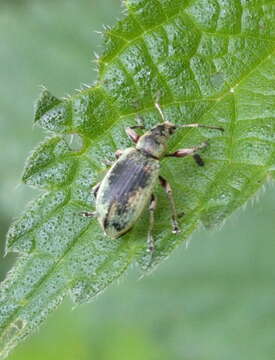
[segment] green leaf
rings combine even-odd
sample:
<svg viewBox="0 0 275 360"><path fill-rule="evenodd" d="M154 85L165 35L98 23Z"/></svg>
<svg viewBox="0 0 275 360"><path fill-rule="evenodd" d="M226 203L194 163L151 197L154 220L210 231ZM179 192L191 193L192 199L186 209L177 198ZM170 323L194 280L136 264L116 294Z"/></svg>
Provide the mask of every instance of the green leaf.
<svg viewBox="0 0 275 360"><path fill-rule="evenodd" d="M28 159L23 176L24 183L44 190L38 199L29 205L25 212L10 228L7 239L7 251L14 251L20 254L16 263L1 286L0 301L0 357L4 358L8 352L35 330L69 293L77 303L89 301L123 273L131 263L138 262L143 270L150 271L170 254L172 250L202 224L207 227L216 226L254 195L257 191L275 172L275 6L273 1L201 0L126 0L124 19L105 32L103 54L98 60L99 76L96 85L66 99L58 99L47 90L43 90L36 107L35 124L50 132L50 136L38 147ZM143 216L130 233L121 239L111 240L103 235L97 222L80 216L80 211L93 209L92 187L106 172L105 160L114 160L114 150L131 146L124 130L127 125L134 124L137 116L142 115L148 128L161 121L153 104L158 93L166 119L179 124L195 122L224 127L225 133L203 129L179 130L169 143L169 150L192 146L209 139L210 147L202 151L206 167L198 168L192 159L167 159L162 162L162 173L170 182L174 191L178 211L187 213L180 221L182 232L176 236L171 234L168 201L160 188L156 189L159 203L154 231L156 250L152 257L146 251L147 213Z"/></svg>

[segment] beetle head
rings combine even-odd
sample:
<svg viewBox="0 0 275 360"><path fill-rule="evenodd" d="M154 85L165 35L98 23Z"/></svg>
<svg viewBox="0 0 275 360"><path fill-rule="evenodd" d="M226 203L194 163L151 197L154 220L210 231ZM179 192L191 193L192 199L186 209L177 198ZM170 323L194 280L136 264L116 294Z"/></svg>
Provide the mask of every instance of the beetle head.
<svg viewBox="0 0 275 360"><path fill-rule="evenodd" d="M150 130L151 134L157 138L160 142L167 141L168 138L175 132L176 128L177 128L175 124L174 124L170 122L166 121L160 124L159 124Z"/></svg>
<svg viewBox="0 0 275 360"><path fill-rule="evenodd" d="M149 131L144 134L144 135L140 137L137 143L137 149L142 150L154 157L159 159L165 154L167 145L168 138L174 133L176 129L175 125L167 121L157 125Z"/></svg>
<svg viewBox="0 0 275 360"><path fill-rule="evenodd" d="M168 121L166 121L160 105L156 102L155 106L159 113L163 121L162 123L157 125L149 131L144 134L144 135L140 137L137 143L137 149L143 150L148 154L154 157L159 159L164 156L166 151L168 138L174 133L177 128L176 125Z"/></svg>

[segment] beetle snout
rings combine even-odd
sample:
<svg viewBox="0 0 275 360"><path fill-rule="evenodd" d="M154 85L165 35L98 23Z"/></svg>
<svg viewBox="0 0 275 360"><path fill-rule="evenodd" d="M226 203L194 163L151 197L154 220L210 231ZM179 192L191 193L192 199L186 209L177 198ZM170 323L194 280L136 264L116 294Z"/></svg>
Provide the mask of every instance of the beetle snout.
<svg viewBox="0 0 275 360"><path fill-rule="evenodd" d="M170 135L171 135L176 131L177 127L176 125L170 122L166 121L164 123L165 128L168 130L169 134Z"/></svg>

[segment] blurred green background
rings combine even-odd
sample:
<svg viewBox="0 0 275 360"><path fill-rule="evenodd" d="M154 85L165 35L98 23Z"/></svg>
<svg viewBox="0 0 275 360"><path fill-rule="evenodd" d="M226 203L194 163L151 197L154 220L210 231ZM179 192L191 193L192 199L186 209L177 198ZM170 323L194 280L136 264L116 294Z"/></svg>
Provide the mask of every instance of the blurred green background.
<svg viewBox="0 0 275 360"><path fill-rule="evenodd" d="M188 248L184 244L153 274L139 282L136 268L131 269L130 273L91 303L73 310L73 303L68 299L33 337L23 344L10 356L11 360L30 360L63 359L70 360L113 359L175 359L188 360L275 359L275 269L274 265L275 249L275 190L269 185L258 201L233 216L219 232L202 231L193 236ZM42 131L32 128L33 103L39 92L39 85L43 84L59 97L71 93L83 83L91 84L96 76L92 63L93 51L100 52L100 36L93 31L102 29L102 24L112 24L120 13L120 0L5 0L0 1L0 117L1 165L0 188L0 227L2 254L5 235L12 218L18 215L28 200L35 196L35 191L20 184L20 177L26 156L43 137ZM12 256L0 260L0 276L2 280L12 261Z"/></svg>

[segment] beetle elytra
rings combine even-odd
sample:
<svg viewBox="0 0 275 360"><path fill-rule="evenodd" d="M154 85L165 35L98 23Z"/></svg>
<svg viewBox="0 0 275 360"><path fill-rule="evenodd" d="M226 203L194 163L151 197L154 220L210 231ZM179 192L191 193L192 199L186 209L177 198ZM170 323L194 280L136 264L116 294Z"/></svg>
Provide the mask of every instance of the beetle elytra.
<svg viewBox="0 0 275 360"><path fill-rule="evenodd" d="M223 131L222 127L210 126L196 123L190 124L177 125L165 120L164 115L159 104L155 104L163 122L154 127L140 136L134 129L145 127L139 125L126 128L126 133L137 146L123 150L119 150L115 153L117 159L108 171L103 180L94 187L93 191L96 201L95 212L82 212L81 214L86 217L96 217L105 234L111 238L117 238L130 231L143 212L149 202L149 226L147 238L149 252L154 250L154 242L152 234L154 222L154 212L156 208L157 201L156 197L153 193L154 188L158 181L165 190L169 200L171 210L172 232L177 234L180 230L178 225L176 208L171 187L167 180L160 176L160 160L165 157L183 157L191 155L200 167L205 164L197 152L208 145L207 141L191 148L180 149L172 153L167 153L167 143L170 136L179 128L197 128L201 127Z"/></svg>

